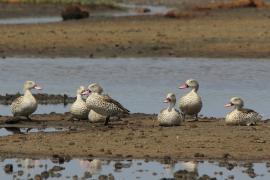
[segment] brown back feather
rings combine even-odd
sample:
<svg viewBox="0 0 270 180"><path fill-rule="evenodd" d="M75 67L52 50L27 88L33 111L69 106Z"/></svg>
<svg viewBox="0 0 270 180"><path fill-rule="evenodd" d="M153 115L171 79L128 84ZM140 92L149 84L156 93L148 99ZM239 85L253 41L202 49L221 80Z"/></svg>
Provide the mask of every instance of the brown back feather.
<svg viewBox="0 0 270 180"><path fill-rule="evenodd" d="M251 109L241 108L243 109L240 109L241 112L246 113L254 113L255 111Z"/></svg>
<svg viewBox="0 0 270 180"><path fill-rule="evenodd" d="M103 95L104 100L109 103L112 103L118 106L118 108L120 108L123 112L124 113L129 114L130 111L122 106L119 102L113 99L108 95Z"/></svg>

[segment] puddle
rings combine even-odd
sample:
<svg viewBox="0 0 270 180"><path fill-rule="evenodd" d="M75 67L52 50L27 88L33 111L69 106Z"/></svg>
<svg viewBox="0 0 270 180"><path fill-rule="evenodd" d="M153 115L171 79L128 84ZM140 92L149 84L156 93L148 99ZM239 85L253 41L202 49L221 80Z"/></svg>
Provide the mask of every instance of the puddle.
<svg viewBox="0 0 270 180"><path fill-rule="evenodd" d="M61 22L62 20L63 19L59 16L60 17L55 16L57 17L26 17L14 18L10 18L0 19L0 24L33 24L48 23Z"/></svg>
<svg viewBox="0 0 270 180"><path fill-rule="evenodd" d="M158 113L160 109L166 107L162 101L165 95L169 92L174 92L178 98L188 91L178 89L178 86L188 78L194 78L198 80L200 84L199 92L203 98L204 106L201 113L207 116L224 117L230 110L224 108L224 104L228 102L230 97L237 96L243 97L246 107L255 109L259 112L266 118L270 118L269 103L270 105L270 93L269 95L270 84L266 83L270 78L270 61L266 59L232 59L182 58L110 58L106 59L102 58L93 59L71 58L7 58L0 61L0 94L21 92L23 81L30 79L36 81L44 87L43 93L54 94L66 94L70 96L75 96L76 89L81 85L87 85L92 82L97 82L101 84L105 91L124 105L132 112L153 113ZM48 106L47 112L52 111L59 112L68 111L68 107L56 106L61 108L59 109L54 106ZM45 106L39 106L38 113L45 113ZM3 113L1 105L1 114ZM38 68L42 65L42 69Z"/></svg>
<svg viewBox="0 0 270 180"><path fill-rule="evenodd" d="M102 160L96 159L92 160L74 159L66 161L63 160L60 164L57 159L18 159L3 159L1 162L0 179L12 179L10 178L28 179L33 178L38 175L42 174L43 177L50 177L50 179L82 179L80 178L89 179L98 179L102 177L109 176L114 177L114 179L149 179L174 178L177 171L178 177L191 179L190 178L198 179L199 177L206 176L214 177L218 179L225 179L234 177L234 179L251 179L250 174L246 174L246 170L254 171L252 179L257 179L266 180L270 178L269 167L266 162L255 163L251 163L253 169L245 167L245 163L237 162L229 162L234 164L234 167L229 169L225 167L220 167L220 162L211 162L207 161L201 162L188 161L186 162L182 161L172 164L163 164L157 161L131 160L130 161L126 160L117 161L111 160ZM13 172L5 165L9 165L13 166Z"/></svg>
<svg viewBox="0 0 270 180"><path fill-rule="evenodd" d="M0 137L5 136L16 134L25 134L29 133L46 132L56 132L67 131L67 129L63 128L23 128L11 127L8 127L4 128L0 128Z"/></svg>
<svg viewBox="0 0 270 180"><path fill-rule="evenodd" d="M107 14L107 16L117 17L122 16L132 16L149 15L164 14L168 12L168 11L172 9L165 6L157 5L145 5L127 4L120 4L120 6L128 9L128 11L124 12L116 12L111 14ZM150 12L144 13L140 13L136 12L136 8L146 8L150 10ZM106 13L104 13L105 15L106 17ZM100 15L102 15L101 13Z"/></svg>
<svg viewBox="0 0 270 180"><path fill-rule="evenodd" d="M59 113L64 113L69 111L71 104L69 104L65 106L63 105L65 104L58 104L56 105L38 105L38 109L36 110L35 114L48 114L52 112ZM0 115L5 116L11 116L12 114L10 110L10 106L4 105L0 105Z"/></svg>
<svg viewBox="0 0 270 180"><path fill-rule="evenodd" d="M165 6L160 6L142 5L138 5L120 4L120 6L128 9L125 11L112 11L92 12L89 18L94 17L118 17L133 16L148 15L163 14L172 9ZM32 24L51 23L62 22L62 17L60 16L50 16L46 17L28 17L10 18L6 18L0 19L0 25L3 24ZM140 13L136 12L135 8L146 8L150 9L150 12L146 13Z"/></svg>

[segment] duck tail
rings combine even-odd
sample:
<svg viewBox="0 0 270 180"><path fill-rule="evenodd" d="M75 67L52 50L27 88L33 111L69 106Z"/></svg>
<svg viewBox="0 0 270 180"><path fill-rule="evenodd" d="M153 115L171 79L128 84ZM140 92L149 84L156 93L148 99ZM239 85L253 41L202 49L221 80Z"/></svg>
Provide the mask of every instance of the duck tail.
<svg viewBox="0 0 270 180"><path fill-rule="evenodd" d="M128 115L130 114L130 111L128 109L124 108L122 109L123 113L123 114Z"/></svg>

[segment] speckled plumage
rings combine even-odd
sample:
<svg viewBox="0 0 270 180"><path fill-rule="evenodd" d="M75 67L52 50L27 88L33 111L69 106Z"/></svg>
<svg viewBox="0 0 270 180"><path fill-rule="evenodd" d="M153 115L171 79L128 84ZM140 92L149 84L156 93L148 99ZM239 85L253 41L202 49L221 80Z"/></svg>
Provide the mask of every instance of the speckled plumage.
<svg viewBox="0 0 270 180"><path fill-rule="evenodd" d="M180 98L180 100L179 107L182 113L189 115L195 115L199 113L201 111L202 107L202 102L201 98L198 94L198 93L193 90L187 94Z"/></svg>
<svg viewBox="0 0 270 180"><path fill-rule="evenodd" d="M90 111L88 115L88 120L91 122L95 122L104 121L106 118L106 116L104 116L100 114L99 114L93 110L90 109ZM98 94L102 94L103 93L103 89L99 84L95 83L91 84L90 84L88 88L91 92L94 92Z"/></svg>
<svg viewBox="0 0 270 180"><path fill-rule="evenodd" d="M163 102L169 103L169 107L162 110L160 112L158 115L158 121L160 126L169 126L180 125L182 120L182 117L179 111L174 108L176 101L175 95L173 93L169 93L167 96L165 101Z"/></svg>
<svg viewBox="0 0 270 180"><path fill-rule="evenodd" d="M203 105L202 104L202 100L198 93L197 92L199 88L199 85L197 81L192 79L190 79L186 81L184 85L184 88L192 88L192 90L188 93L180 98L179 103L179 108L181 112L182 112L184 116L187 115L195 115L197 119L198 114L201 110Z"/></svg>
<svg viewBox="0 0 270 180"><path fill-rule="evenodd" d="M83 119L87 119L88 117L89 112L89 108L86 106L86 102L82 99L82 94L85 90L85 89L82 85L77 91L77 98L75 102L71 105L70 110L70 111L74 118Z"/></svg>
<svg viewBox="0 0 270 180"><path fill-rule="evenodd" d="M129 111L123 107L120 103L114 100L110 97L107 95L102 95L94 92L90 94L86 101L87 107L104 116L116 116L122 113L129 113Z"/></svg>
<svg viewBox="0 0 270 180"><path fill-rule="evenodd" d="M26 116L26 117L30 115L35 112L38 106L37 102L35 98L29 90L27 90L24 95L25 96L21 96L14 100L11 105L11 111L14 116Z"/></svg>
<svg viewBox="0 0 270 180"><path fill-rule="evenodd" d="M100 94L104 91L103 90L97 83L94 83L88 86L88 90L90 94L87 99L86 102L88 108L92 110L101 115L106 117L105 123L103 124L107 125L111 116L118 116L121 114L129 114L129 110L128 110L125 108L118 102L110 97L111 96Z"/></svg>
<svg viewBox="0 0 270 180"><path fill-rule="evenodd" d="M13 101L10 107L11 109L12 114L15 116L24 116L28 118L29 118L29 116L37 110L38 104L34 96L32 95L31 90L32 89L36 88L37 89L41 89L40 87L35 84L35 82L31 81L26 81L24 84L24 95L17 98Z"/></svg>
<svg viewBox="0 0 270 180"><path fill-rule="evenodd" d="M244 104L243 100L241 98L235 97L231 99L229 106L234 106L235 108L233 111L228 114L227 115L225 119L225 123L229 125L253 125L255 124L262 119L262 116L258 113L253 110L243 108Z"/></svg>

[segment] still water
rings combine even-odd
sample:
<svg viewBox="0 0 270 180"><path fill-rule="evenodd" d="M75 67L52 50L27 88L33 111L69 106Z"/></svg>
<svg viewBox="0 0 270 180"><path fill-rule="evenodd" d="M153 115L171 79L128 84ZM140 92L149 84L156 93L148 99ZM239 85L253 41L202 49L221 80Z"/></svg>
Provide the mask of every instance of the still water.
<svg viewBox="0 0 270 180"><path fill-rule="evenodd" d="M136 5L120 4L120 6L127 9L128 10L118 11L108 11L96 12L92 12L91 11L90 18L95 17L120 17L133 16L148 15L163 14L170 10L170 9L165 6L161 6L141 5ZM6 18L0 19L0 25L3 24L34 24L51 23L55 23L63 21L59 11L59 16L55 16L35 17L28 17L10 18ZM140 13L135 10L137 8L146 8L150 9L150 12L144 13Z"/></svg>
<svg viewBox="0 0 270 180"><path fill-rule="evenodd" d="M100 83L103 87L105 91L133 112L153 113L157 113L166 106L162 103L163 99L168 92L174 92L178 98L189 91L178 89L178 86L187 79L192 78L197 79L200 84L199 92L203 99L204 106L201 114L208 116L212 116L223 117L230 110L224 108L224 104L228 102L231 97L236 96L242 97L245 101L245 106L256 110L262 114L265 118L270 118L270 113L269 109L270 101L270 83L268 83L270 78L270 61L266 59L218 59L196 58L95 58L91 59L83 58L8 58L4 59L0 59L0 94L15 93L22 90L22 85L25 80L33 80L42 85L44 88L43 92L57 94L67 94L74 97L76 89L81 85L87 85L94 82ZM49 106L50 110L45 110L47 106L40 106L39 113L59 110L59 112L68 111L68 108L53 109ZM3 107L1 105L0 115Z"/></svg>
<svg viewBox="0 0 270 180"><path fill-rule="evenodd" d="M269 167L269 163L264 162L254 163L232 162L222 163L214 161L203 161L199 162L193 161L180 161L170 164L165 164L158 161L130 160L107 160L93 159L89 160L83 159L73 159L60 163L56 160L48 159L25 159L16 158L12 159L3 159L0 163L2 168L0 170L0 179L26 179L33 178L37 175L42 174L43 177L50 177L50 179L99 179L99 177L106 176L114 177L114 179L129 179L127 180L136 179L143 179L154 180L164 178L172 178L176 176L188 179L196 179L205 175L219 179L225 179L234 177L234 179L255 179L266 180L270 178ZM7 171L10 170L3 167L8 164L12 165L14 171ZM178 170L178 176L176 173Z"/></svg>
<svg viewBox="0 0 270 180"><path fill-rule="evenodd" d="M17 134L25 134L32 133L45 132L49 133L50 132L57 132L66 131L69 129L63 128L51 128L53 127L45 128L22 128L12 127L8 127L6 128L0 128L0 137L12 135Z"/></svg>

